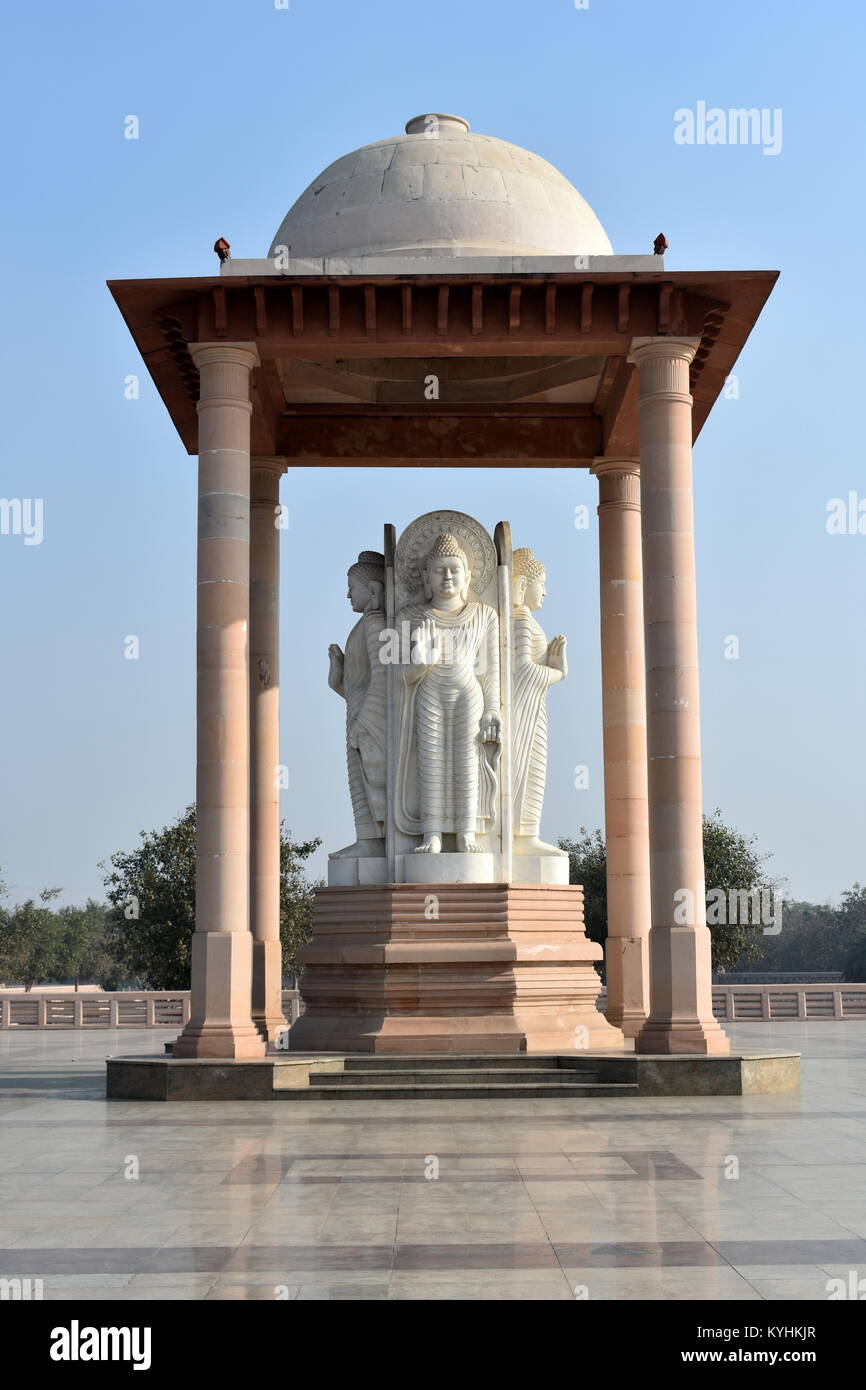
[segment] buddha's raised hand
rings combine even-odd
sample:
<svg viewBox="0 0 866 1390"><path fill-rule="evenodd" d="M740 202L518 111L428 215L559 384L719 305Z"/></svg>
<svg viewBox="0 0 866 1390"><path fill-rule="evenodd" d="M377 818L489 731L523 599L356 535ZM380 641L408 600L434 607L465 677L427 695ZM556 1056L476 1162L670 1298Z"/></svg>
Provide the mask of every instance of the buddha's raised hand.
<svg viewBox="0 0 866 1390"><path fill-rule="evenodd" d="M331 644L328 649L330 661L328 684L333 689L337 689L342 686L344 675L344 653L338 644Z"/></svg>
<svg viewBox="0 0 866 1390"><path fill-rule="evenodd" d="M412 630L411 634L412 646L412 665L420 676L440 663L442 658L442 651L441 640L433 620L427 619Z"/></svg>
<svg viewBox="0 0 866 1390"><path fill-rule="evenodd" d="M565 636L557 635L551 639L548 650L548 664L551 668L560 672L563 677L567 676L568 670L566 652L567 640Z"/></svg>

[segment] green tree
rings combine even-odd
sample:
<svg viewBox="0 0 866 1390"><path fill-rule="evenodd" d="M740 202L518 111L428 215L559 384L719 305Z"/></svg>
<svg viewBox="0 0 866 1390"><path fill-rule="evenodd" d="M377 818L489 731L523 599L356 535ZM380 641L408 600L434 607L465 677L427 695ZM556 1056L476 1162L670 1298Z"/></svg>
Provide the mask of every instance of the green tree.
<svg viewBox="0 0 866 1390"><path fill-rule="evenodd" d="M281 825L280 844L280 930L283 976L297 976L300 971L296 953L312 938L312 917L315 888L322 885L321 879L313 882L306 878L303 862L322 844L320 839L295 844Z"/></svg>
<svg viewBox="0 0 866 1390"><path fill-rule="evenodd" d="M604 945L607 933L606 847L602 832L597 829L591 832L581 826L577 840L559 839L559 847L567 852L569 857L569 883L582 885L584 889L584 917L586 934L594 942Z"/></svg>
<svg viewBox="0 0 866 1390"><path fill-rule="evenodd" d="M140 833L141 844L132 851L114 853L108 866L102 865L109 906L106 934L106 949L124 978L139 988L162 989L184 989L189 987L190 946L195 914L195 807L189 807L174 823L159 830Z"/></svg>
<svg viewBox="0 0 866 1390"><path fill-rule="evenodd" d="M84 906L65 906L58 909L59 929L59 978L72 978L77 992L81 982L96 982L106 989L118 989L121 982L117 968L107 953L105 939L107 911L105 905L89 898Z"/></svg>
<svg viewBox="0 0 866 1390"><path fill-rule="evenodd" d="M720 810L716 809L711 816L703 816L703 850L707 891L721 890L730 903L729 893L744 890L750 894L760 889L771 890L777 885L764 873L764 866L770 855L756 850L757 837L744 835L723 823ZM740 923L711 925L712 958L713 968L722 971L730 970L738 963L742 966L760 960L763 937L761 923Z"/></svg>
<svg viewBox="0 0 866 1390"><path fill-rule="evenodd" d="M855 883L852 888L843 894L839 910L840 928L847 947L845 961L843 966L846 982L866 982L866 888Z"/></svg>
<svg viewBox="0 0 866 1390"><path fill-rule="evenodd" d="M22 983L28 993L36 983L57 980L61 967L61 935L57 916L47 904L61 892L60 888L50 888L40 893L38 902L32 898L0 912L0 973L5 979Z"/></svg>
<svg viewBox="0 0 866 1390"><path fill-rule="evenodd" d="M195 850L196 810L193 804L172 824L156 831L140 833L141 844L133 851L115 853L103 870L110 908L106 930L106 946L117 968L141 989L188 989L190 977L191 941L195 926ZM281 935L284 971L294 972L297 948L310 938L313 886L304 877L303 863L320 843L319 839L296 844L281 827Z"/></svg>
<svg viewBox="0 0 866 1390"><path fill-rule="evenodd" d="M831 905L790 900L784 902L779 933L763 935L761 941L761 956L754 968L763 971L799 973L804 972L844 972L852 941L853 929L842 921L839 910Z"/></svg>
<svg viewBox="0 0 866 1390"><path fill-rule="evenodd" d="M764 875L763 866L769 855L759 853L755 846L757 837L747 837L723 823L720 811L716 810L712 816L703 816L703 843L707 889L721 889L726 895L732 890L755 890L774 886ZM569 855L569 881L584 885L587 936L603 945L607 934L606 847L600 830L591 832L582 827L576 840L560 839L559 844ZM735 962L755 959L760 951L761 927L743 923L712 927L711 934L713 968L719 970L730 969Z"/></svg>

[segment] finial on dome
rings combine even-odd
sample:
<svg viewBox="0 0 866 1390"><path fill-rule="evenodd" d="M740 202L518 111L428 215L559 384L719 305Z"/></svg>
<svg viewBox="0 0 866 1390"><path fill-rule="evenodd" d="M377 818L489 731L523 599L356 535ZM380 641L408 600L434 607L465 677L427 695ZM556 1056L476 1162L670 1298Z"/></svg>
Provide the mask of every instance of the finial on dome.
<svg viewBox="0 0 866 1390"><path fill-rule="evenodd" d="M456 115L441 113L422 113L408 121L404 127L407 134L423 134L435 139L441 132L464 134L470 130L470 123L465 119Z"/></svg>

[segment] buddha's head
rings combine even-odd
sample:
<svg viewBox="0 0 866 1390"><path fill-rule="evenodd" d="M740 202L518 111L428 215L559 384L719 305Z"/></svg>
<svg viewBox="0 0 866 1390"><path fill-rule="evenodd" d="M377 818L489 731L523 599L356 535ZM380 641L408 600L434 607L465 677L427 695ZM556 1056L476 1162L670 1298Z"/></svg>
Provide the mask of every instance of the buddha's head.
<svg viewBox="0 0 866 1390"><path fill-rule="evenodd" d="M448 603L458 599L464 603L468 599L471 577L468 559L457 540L451 533L440 533L425 559L422 571L425 597L434 603Z"/></svg>
<svg viewBox="0 0 866 1390"><path fill-rule="evenodd" d="M383 555L377 552L365 551L359 555L358 560L348 571L348 597L353 611L360 613L379 610L384 606L385 576L385 560Z"/></svg>
<svg viewBox="0 0 866 1390"><path fill-rule="evenodd" d="M524 606L533 611L541 608L547 593L546 586L546 569L529 548L521 548L513 551L513 601L516 606Z"/></svg>

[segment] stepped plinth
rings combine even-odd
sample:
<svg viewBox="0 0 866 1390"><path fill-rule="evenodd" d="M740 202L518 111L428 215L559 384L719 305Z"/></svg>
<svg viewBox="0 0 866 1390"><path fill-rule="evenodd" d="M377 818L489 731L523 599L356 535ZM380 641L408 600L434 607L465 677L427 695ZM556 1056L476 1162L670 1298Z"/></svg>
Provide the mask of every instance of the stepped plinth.
<svg viewBox="0 0 866 1390"><path fill-rule="evenodd" d="M313 941L299 952L303 971L299 985L306 1009L288 1036L291 1051L388 1054L451 1053L475 1054L564 1053L622 1046L623 1037L596 1008L601 983L595 966L603 950L584 935L582 887L571 885L514 885L483 883L425 883L322 888L316 892Z"/></svg>

